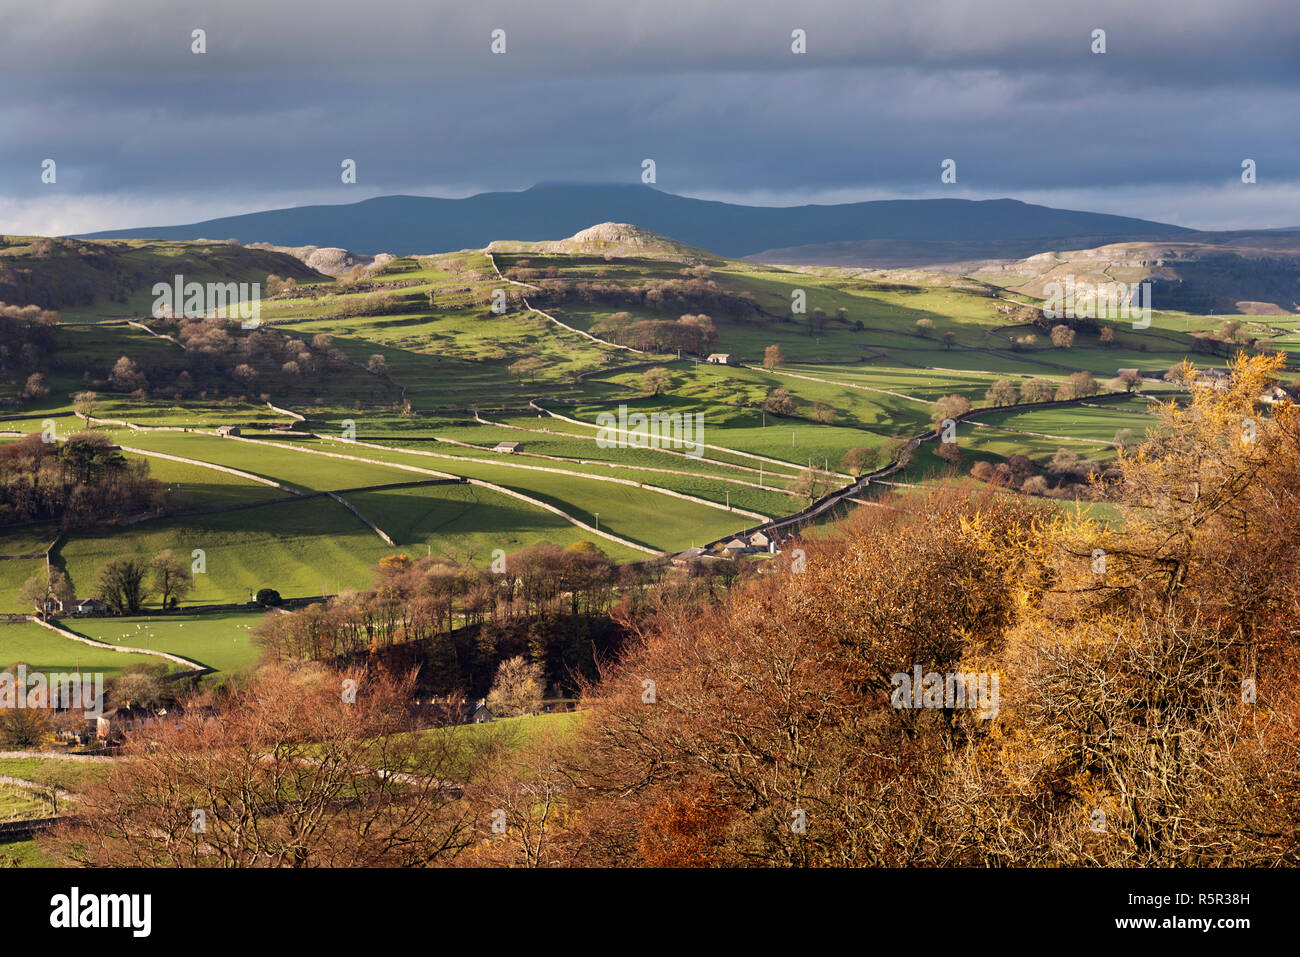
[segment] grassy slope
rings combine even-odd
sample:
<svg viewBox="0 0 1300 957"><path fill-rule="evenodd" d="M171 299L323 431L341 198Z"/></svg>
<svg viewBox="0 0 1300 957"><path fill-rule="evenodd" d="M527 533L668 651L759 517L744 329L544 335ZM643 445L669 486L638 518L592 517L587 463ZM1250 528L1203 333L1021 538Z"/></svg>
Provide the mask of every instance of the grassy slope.
<svg viewBox="0 0 1300 957"><path fill-rule="evenodd" d="M176 654L219 671L235 674L252 669L261 658L261 650L252 640L250 631L262 621L267 613L262 611L224 611L199 614L116 618L87 618L64 622L64 626L77 633L106 643L142 647Z"/></svg>
<svg viewBox="0 0 1300 957"><path fill-rule="evenodd" d="M6 668L18 662L25 662L30 670L45 673L71 672L78 666L85 675L101 671L107 679L119 675L125 668L136 665L155 665L165 660L150 656L118 652L109 648L97 648L65 638L34 623L0 623L0 668Z"/></svg>
<svg viewBox="0 0 1300 957"><path fill-rule="evenodd" d="M175 275L182 274L187 282L242 282L263 284L270 273L306 281L322 281L328 279L287 254L217 242L179 242L144 240L50 240L37 237L0 236L0 264L30 274L25 282L20 282L12 301L32 302L60 311L64 322L91 322L112 318L149 315L155 298L151 287L158 282L172 282ZM40 301L36 293L39 289L53 301Z"/></svg>

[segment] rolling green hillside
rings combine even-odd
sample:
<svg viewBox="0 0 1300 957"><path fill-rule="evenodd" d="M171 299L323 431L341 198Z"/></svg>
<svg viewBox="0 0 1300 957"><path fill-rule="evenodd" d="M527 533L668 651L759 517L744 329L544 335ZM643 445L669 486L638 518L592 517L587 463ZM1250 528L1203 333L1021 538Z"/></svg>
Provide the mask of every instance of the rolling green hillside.
<svg viewBox="0 0 1300 957"><path fill-rule="evenodd" d="M261 283L264 289L268 274L308 282L329 279L290 255L223 242L180 242L137 240L94 240L4 236L0 238L0 302L23 305L34 304L46 309L58 310L66 323L149 316L155 298L151 291L156 282L172 283L174 275L181 274L189 281Z"/></svg>

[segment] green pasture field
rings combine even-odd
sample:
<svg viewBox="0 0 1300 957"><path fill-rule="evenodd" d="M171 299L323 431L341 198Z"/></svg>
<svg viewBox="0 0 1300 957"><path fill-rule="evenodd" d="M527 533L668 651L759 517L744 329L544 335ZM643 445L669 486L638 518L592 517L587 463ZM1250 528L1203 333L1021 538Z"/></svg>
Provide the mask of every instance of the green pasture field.
<svg viewBox="0 0 1300 957"><path fill-rule="evenodd" d="M643 399L627 403L629 411L655 412L700 411L705 415L704 443L784 462L779 468L798 470L810 466L822 469L828 462L833 471L848 449L856 447L877 447L893 435L916 432L928 425L929 416L909 416L906 421L884 422L881 431L820 424L803 419L766 414L759 410L715 405L702 407L676 396L661 396L655 399ZM617 413L617 408L581 405L563 414L593 423L600 412ZM757 467L757 461L739 459L752 467Z"/></svg>
<svg viewBox="0 0 1300 957"><path fill-rule="evenodd" d="M635 487L603 482L596 479L519 468L503 454L501 464L445 460L413 454L408 450L347 447L351 450L384 461L399 461L490 482L551 504L584 522L595 525L599 513L599 529L656 549L677 550L691 546L692 541L710 541L746 523L743 516ZM344 447L346 443L330 443L321 447ZM570 466L538 463L550 468Z"/></svg>
<svg viewBox="0 0 1300 957"><path fill-rule="evenodd" d="M431 477L373 464L323 456L310 456L282 446L291 444L287 438L276 446L265 440L250 441L186 432L131 432L123 430L110 430L114 440L135 448L178 456L228 467L274 480L304 491L328 491L418 480ZM270 498L277 490L271 486L264 486ZM352 454L350 450L337 449L343 454Z"/></svg>
<svg viewBox="0 0 1300 957"><path fill-rule="evenodd" d="M451 735L474 751L481 751L493 746L502 746L511 751L520 751L536 743L543 734L551 734L561 743L573 737L583 720L583 712L558 712L550 714L542 714L498 719L480 724L459 725L419 732L426 735ZM462 769L458 777L464 781L468 776L468 769Z"/></svg>
<svg viewBox="0 0 1300 957"><path fill-rule="evenodd" d="M108 647L96 647L72 640L32 622L0 623L0 668L7 668L19 662L27 663L29 672L56 673L73 673L79 671L83 674L103 673L107 679L115 677L128 667L166 665L169 670L179 670L179 666L153 656L120 652Z"/></svg>
<svg viewBox="0 0 1300 957"><path fill-rule="evenodd" d="M180 510L238 504L271 499L285 499L292 493L211 468L131 453L126 454L128 460L143 461L147 463L152 477L163 483L168 489L167 507Z"/></svg>
<svg viewBox="0 0 1300 957"><path fill-rule="evenodd" d="M42 785L71 791L78 785L97 779L109 771L109 760L70 760L55 758L0 758L0 775L12 777Z"/></svg>
<svg viewBox="0 0 1300 957"><path fill-rule="evenodd" d="M629 478L628 469L644 469L646 481L656 481L661 475L651 470L664 469L688 472L696 475L758 483L757 464L741 467L742 457L732 456L733 462L721 462L711 456L720 454L712 450L697 457L672 453L680 450L618 446L602 447L597 444L595 433L580 435L573 432L527 432L501 427L470 424L436 428L435 434L440 437L469 443L477 449L468 449L444 442L417 441L400 435L375 437L372 441L395 447L454 454L480 455L491 452L497 443L507 441L520 443L521 451L508 461L566 468L581 467L581 463L606 463L620 468L600 473ZM784 481L773 479L773 469L768 467L765 483L768 487L784 487ZM566 461L530 458L532 455L557 457ZM569 425L548 417L550 422L560 428Z"/></svg>
<svg viewBox="0 0 1300 957"><path fill-rule="evenodd" d="M1131 429L1136 440L1144 438L1146 431L1158 427L1158 421L1152 412L1155 405L1140 397L1133 397L1125 400L1112 400L1103 405L1076 404L1071 406L992 413L980 417L978 421L984 424L1047 434L1110 442L1118 430Z"/></svg>
<svg viewBox="0 0 1300 957"><path fill-rule="evenodd" d="M139 647L171 653L224 673L239 674L253 669L261 658L261 649L253 642L251 632L270 612L258 611L209 611L201 613L158 616L91 618L72 619L61 623L68 629L84 636L107 643Z"/></svg>
<svg viewBox="0 0 1300 957"><path fill-rule="evenodd" d="M59 862L43 851L34 839L27 839L4 842L0 842L0 866L29 867L52 867L59 866Z"/></svg>
<svg viewBox="0 0 1300 957"><path fill-rule="evenodd" d="M343 587L365 588L372 582L372 565L393 550L341 505L324 496L221 513L144 522L124 528L72 532L57 551L57 560L69 575L78 594L92 588L103 565L122 554L149 559L168 547L184 560L197 548L205 552L206 573L194 576L196 585L183 604L198 604L247 602L262 587L274 588L285 597L301 597L335 593Z"/></svg>
<svg viewBox="0 0 1300 957"><path fill-rule="evenodd" d="M556 515L490 489L466 484L388 490L350 494L349 500L395 539L398 547L388 552L407 552L414 558L430 554L474 566L487 566L493 550L500 548L509 553L543 540L564 546L587 539L615 559L636 561L645 555L585 531Z"/></svg>
<svg viewBox="0 0 1300 957"><path fill-rule="evenodd" d="M18 593L24 583L38 573L45 569L44 559L16 559L8 558L0 561L0 613L20 613L29 614L35 611L20 600ZM5 536L0 536L0 545L6 541Z"/></svg>

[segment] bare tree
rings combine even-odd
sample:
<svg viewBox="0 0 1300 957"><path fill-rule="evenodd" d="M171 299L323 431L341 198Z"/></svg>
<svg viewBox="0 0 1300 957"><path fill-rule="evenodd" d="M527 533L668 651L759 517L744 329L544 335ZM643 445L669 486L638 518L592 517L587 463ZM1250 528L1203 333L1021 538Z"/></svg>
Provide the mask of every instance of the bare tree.
<svg viewBox="0 0 1300 957"><path fill-rule="evenodd" d="M223 700L190 699L181 719L127 734L125 759L82 791L76 821L63 824L41 842L62 860L90 866L211 867L307 867L426 866L455 858L473 839L472 813L456 782L473 773L481 759L470 744L447 728L418 731L408 711L414 676L400 678L319 669L271 667Z"/></svg>
<svg viewBox="0 0 1300 957"><path fill-rule="evenodd" d="M502 661L498 667L494 681L487 697L487 705L494 715L505 717L531 714L540 710L544 692L544 682L540 667L521 656L517 656Z"/></svg>

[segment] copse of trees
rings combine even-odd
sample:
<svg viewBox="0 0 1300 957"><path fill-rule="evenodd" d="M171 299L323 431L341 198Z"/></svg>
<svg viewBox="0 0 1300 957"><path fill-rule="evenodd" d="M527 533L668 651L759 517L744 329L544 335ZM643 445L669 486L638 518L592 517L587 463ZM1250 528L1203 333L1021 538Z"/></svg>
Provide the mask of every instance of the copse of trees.
<svg viewBox="0 0 1300 957"><path fill-rule="evenodd" d="M181 316L150 319L150 325L158 332L169 335L186 350L178 360L150 360L124 356L115 361L107 375L107 386L116 391L174 397L200 392L214 394L233 384L239 388L260 387L280 394L302 388L305 379L320 379L339 375L350 367L347 356L333 344L332 336L318 333L310 342L266 326L244 331L238 322L222 318L193 318Z"/></svg>
<svg viewBox="0 0 1300 957"><path fill-rule="evenodd" d="M1119 475L1114 464L1081 458L1078 453L1070 449L1060 448L1042 468L1023 454L1012 455L1004 462L995 463L982 459L974 463L969 472L971 478L997 487L1020 491L1026 494L1056 499L1078 499L1097 500L1104 497L1104 483L1114 481ZM1093 476L1100 480L1093 483Z"/></svg>
<svg viewBox="0 0 1300 957"><path fill-rule="evenodd" d="M161 484L150 478L146 462L129 462L108 438L98 433L85 432L72 435L64 442L46 442L36 433L0 447L0 525L37 521L55 521L68 528L110 523L130 515L160 507L164 494Z"/></svg>
<svg viewBox="0 0 1300 957"><path fill-rule="evenodd" d="M162 608L173 609L195 587L191 570L168 548L149 561L137 556L120 556L111 560L99 570L93 596L105 603L112 612L126 615L140 613L151 597L157 597ZM66 573L60 569L53 567L39 571L24 583L19 593L23 601L43 614L47 606L58 610L57 602L62 602L65 610L74 597L74 591Z"/></svg>
<svg viewBox="0 0 1300 957"><path fill-rule="evenodd" d="M298 281L291 277L285 278L272 273L268 275L265 285L266 294L273 298L278 297L291 298L297 294Z"/></svg>
<svg viewBox="0 0 1300 957"><path fill-rule="evenodd" d="M141 611L149 595L149 563L135 556L121 556L110 561L100 570L95 590L95 597L104 602L114 614L133 615Z"/></svg>
<svg viewBox="0 0 1300 957"><path fill-rule="evenodd" d="M647 351L660 352L682 351L702 355L711 352L717 341L718 334L712 319L707 315L683 315L676 320L636 318L627 312L616 312L596 322L592 327L592 335L620 344Z"/></svg>
<svg viewBox="0 0 1300 957"><path fill-rule="evenodd" d="M418 647L427 663L420 680L438 695L469 690L478 697L486 693L499 660L522 652L542 667L546 682L555 689L571 688L575 675L593 672L596 652L607 653L619 639L611 620L619 570L598 547L582 541L564 549L544 541L505 556L504 561L481 568L452 564L436 558L411 559L405 555L388 556L379 563L377 581L364 592L348 592L289 614L269 616L253 634L272 660L341 661L383 653L398 646Z"/></svg>
<svg viewBox="0 0 1300 957"><path fill-rule="evenodd" d="M49 393L42 374L46 371L49 356L55 347L55 331L59 323L59 313L34 305L18 306L0 301L0 381L6 380L14 384L16 392L25 400L40 398ZM3 275L4 267L0 265L0 292L3 292Z"/></svg>
<svg viewBox="0 0 1300 957"><path fill-rule="evenodd" d="M376 292L368 295L344 298L340 288L338 301L332 304L327 313L329 318L352 318L364 316L400 314L412 310L412 304L406 297L388 292Z"/></svg>
<svg viewBox="0 0 1300 957"><path fill-rule="evenodd" d="M711 278L693 277L688 279L652 280L643 283L623 284L612 282L570 281L555 279L545 281L543 300L558 305L574 301L587 305L599 305L672 315L703 314L741 322L753 322L764 314L753 294L728 290Z"/></svg>
<svg viewBox="0 0 1300 957"><path fill-rule="evenodd" d="M1016 312L1017 317L1030 322L1037 328L1051 336L1055 345L1055 337L1053 333L1056 328L1062 326L1071 332L1083 332L1088 333L1097 332L1102 328L1100 323L1095 317L1075 315L1062 321L1060 317L1053 316L1040 308L1029 307ZM1070 342L1074 341L1072 336Z"/></svg>

